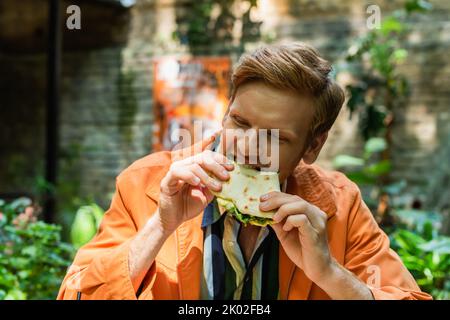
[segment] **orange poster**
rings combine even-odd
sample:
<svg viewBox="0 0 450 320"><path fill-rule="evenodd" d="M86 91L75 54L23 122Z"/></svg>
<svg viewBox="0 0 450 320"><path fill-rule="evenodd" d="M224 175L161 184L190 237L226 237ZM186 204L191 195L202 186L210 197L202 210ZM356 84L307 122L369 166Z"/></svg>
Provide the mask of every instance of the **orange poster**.
<svg viewBox="0 0 450 320"><path fill-rule="evenodd" d="M221 119L228 105L229 85L231 66L231 60L227 57L208 57L180 58L166 57L155 60L154 67L154 83L153 90L154 104L153 151L171 150L181 141L176 132L180 129L190 130L192 139L194 138L193 126L194 122L198 125L201 120L202 136L208 136L221 127Z"/></svg>

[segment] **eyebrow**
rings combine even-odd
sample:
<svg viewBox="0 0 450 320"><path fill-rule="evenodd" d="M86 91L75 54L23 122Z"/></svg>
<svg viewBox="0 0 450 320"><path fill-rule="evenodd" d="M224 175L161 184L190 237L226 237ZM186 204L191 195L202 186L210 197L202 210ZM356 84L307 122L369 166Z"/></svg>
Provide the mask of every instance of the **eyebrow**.
<svg viewBox="0 0 450 320"><path fill-rule="evenodd" d="M271 130L275 129L279 129L279 136L286 139L295 139L296 135L290 130L278 128L273 128L267 127L269 128L260 128L262 129ZM230 117L238 118L243 124L247 124L250 125L250 123L247 119L236 113L232 114L231 112Z"/></svg>

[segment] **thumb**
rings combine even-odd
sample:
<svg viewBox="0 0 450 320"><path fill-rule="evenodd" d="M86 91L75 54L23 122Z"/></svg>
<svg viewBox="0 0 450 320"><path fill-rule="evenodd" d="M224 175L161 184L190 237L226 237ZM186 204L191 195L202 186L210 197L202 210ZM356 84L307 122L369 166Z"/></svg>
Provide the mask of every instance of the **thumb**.
<svg viewBox="0 0 450 320"><path fill-rule="evenodd" d="M206 197L208 205L214 198L214 196L207 187L206 187L202 188L202 189Z"/></svg>

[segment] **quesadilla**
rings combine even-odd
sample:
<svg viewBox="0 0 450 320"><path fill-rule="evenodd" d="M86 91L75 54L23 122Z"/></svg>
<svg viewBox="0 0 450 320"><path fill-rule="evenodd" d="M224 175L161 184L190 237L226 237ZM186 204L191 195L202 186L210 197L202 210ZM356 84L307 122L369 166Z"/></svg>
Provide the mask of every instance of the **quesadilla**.
<svg viewBox="0 0 450 320"><path fill-rule="evenodd" d="M221 192L211 192L216 196L218 205L231 214L239 221L245 225L250 224L260 226L265 226L273 223L272 218L276 211L259 211L260 196L271 191L280 191L278 172L271 172L259 171L233 162L234 166L234 170L230 172L230 179L222 183L222 188Z"/></svg>

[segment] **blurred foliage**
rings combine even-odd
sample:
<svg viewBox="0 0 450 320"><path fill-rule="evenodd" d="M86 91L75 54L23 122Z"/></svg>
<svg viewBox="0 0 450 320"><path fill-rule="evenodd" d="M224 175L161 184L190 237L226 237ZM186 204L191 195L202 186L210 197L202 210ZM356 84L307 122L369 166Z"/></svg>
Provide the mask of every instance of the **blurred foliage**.
<svg viewBox="0 0 450 320"><path fill-rule="evenodd" d="M192 1L189 5L189 10L179 10L176 18L177 28L173 34L173 38L178 40L182 45L187 45L191 50L195 52L204 48L210 48L212 43L220 43L222 47L232 44L234 32L238 22L240 23L240 49L242 50L245 42L258 40L263 37L260 31L261 21L253 21L251 18L251 11L258 6L258 0L245 0L241 1L231 0L206 0L202 1ZM271 35L265 35L266 40L270 40Z"/></svg>
<svg viewBox="0 0 450 320"><path fill-rule="evenodd" d="M61 227L57 225L49 224L36 220L39 209L27 198L20 198L9 203L0 199L0 299L55 299L61 282L73 257L74 249L70 244L62 242L60 237Z"/></svg>
<svg viewBox="0 0 450 320"><path fill-rule="evenodd" d="M405 184L404 181L391 184L385 184L383 177L391 171L391 161L387 159L382 159L381 154L387 147L386 141L382 138L371 138L365 142L362 156L359 157L343 154L336 156L333 160L333 164L334 168L344 171L347 177L364 189L363 196L370 209L376 209L380 199L380 195L384 194L397 195Z"/></svg>
<svg viewBox="0 0 450 320"><path fill-rule="evenodd" d="M358 114L359 129L364 141L376 136L385 135L389 145L389 128L394 119L394 111L404 105L409 93L408 81L399 71L398 66L404 62L408 55L405 43L405 39L409 29L406 22L411 15L418 12L422 13L431 9L431 4L424 0L411 0L406 2L403 8L395 11L383 19L379 28L374 28L355 41L348 50L343 68L353 76L353 83L346 87L350 97L347 103L351 118L354 113Z"/></svg>
<svg viewBox="0 0 450 320"><path fill-rule="evenodd" d="M439 234L437 228L440 222L441 216L437 213L414 210L404 210L393 211L397 221L397 227L390 232L391 247L398 253L405 265L412 274L416 280L421 289L429 293L436 299L450 299L450 238Z"/></svg>
<svg viewBox="0 0 450 320"><path fill-rule="evenodd" d="M73 259L76 249L90 241L97 231L105 210L93 203L81 206L77 211L71 229L72 244L66 243L61 240L61 226L47 223L38 220L40 208L27 198L19 198L11 202L0 201L0 299L18 300L27 299L55 299L57 295L61 282L67 270Z"/></svg>
<svg viewBox="0 0 450 320"><path fill-rule="evenodd" d="M71 237L72 243L77 250L79 248L91 240L96 234L104 214L104 210L96 204L92 202L92 204L82 206L78 209L73 223L71 229Z"/></svg>
<svg viewBox="0 0 450 320"><path fill-rule="evenodd" d="M386 147L386 141L381 138L370 138L365 144L363 155L359 157L347 155L338 155L334 160L334 167L343 170L349 178L360 186L363 191L364 200L375 214L375 217L389 235L391 242L391 247L397 252L407 268L413 275L422 290L431 294L436 299L450 299L450 238L439 234L442 223L442 215L437 212L420 210L408 208L403 200L403 190L406 184L404 181L389 184L385 184L381 178L391 170L390 161L381 159L380 154ZM387 194L390 198L382 197Z"/></svg>

